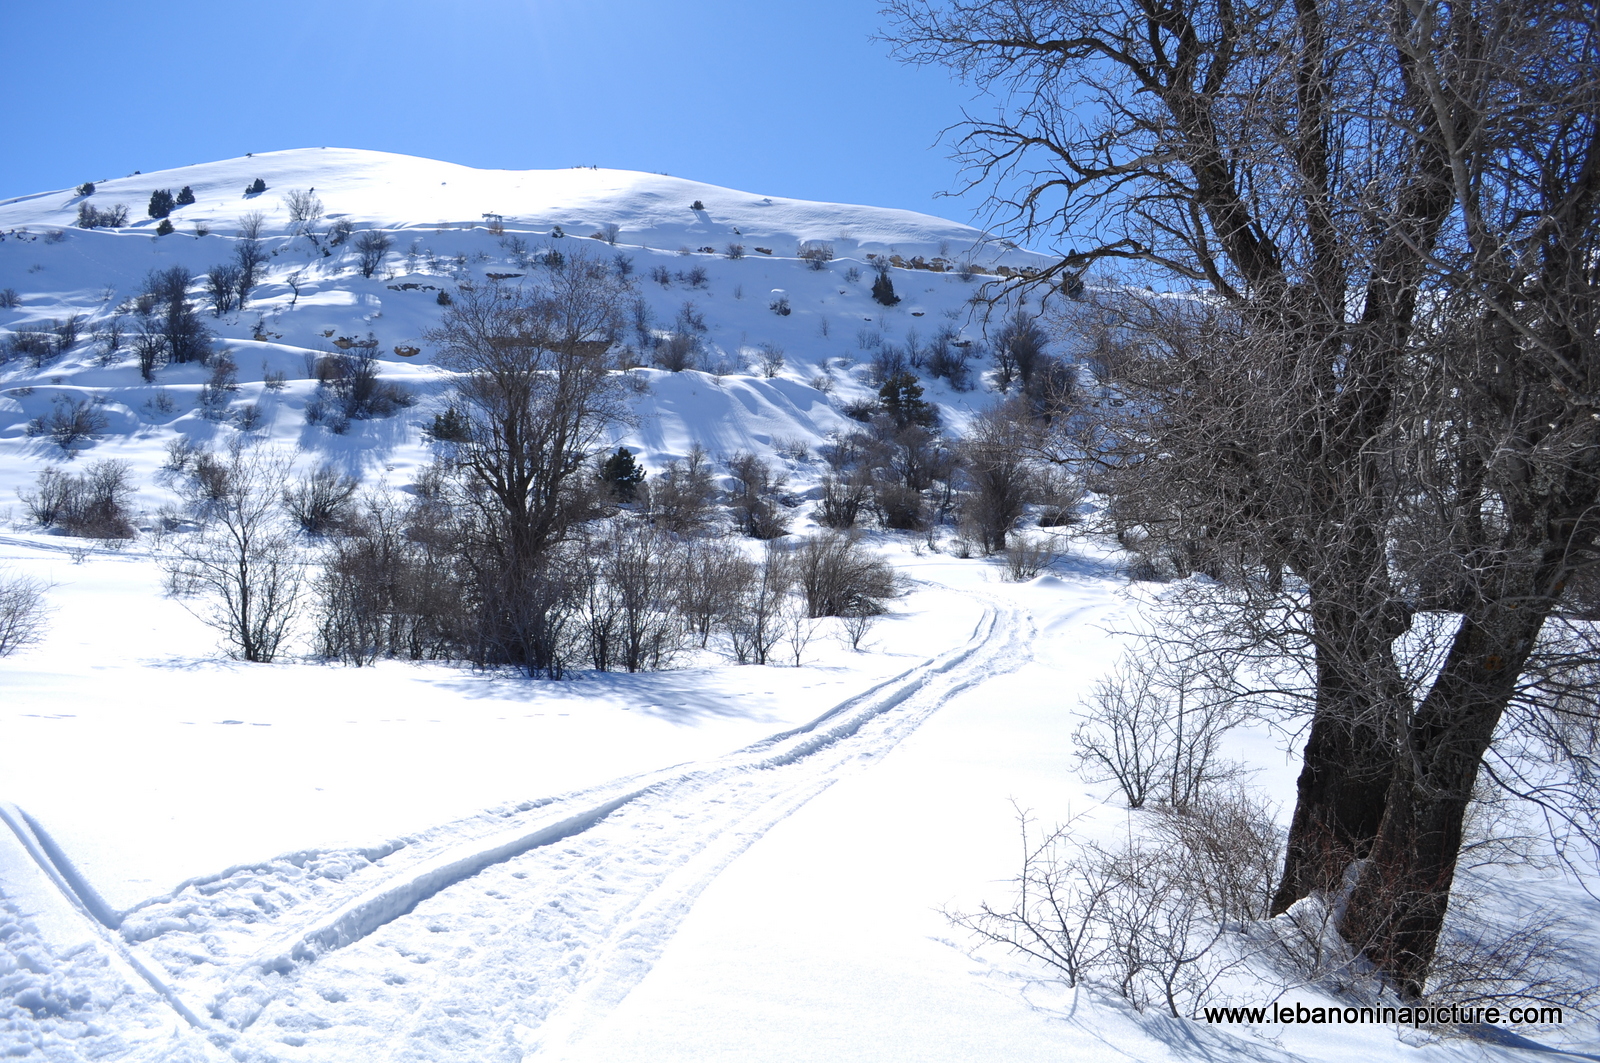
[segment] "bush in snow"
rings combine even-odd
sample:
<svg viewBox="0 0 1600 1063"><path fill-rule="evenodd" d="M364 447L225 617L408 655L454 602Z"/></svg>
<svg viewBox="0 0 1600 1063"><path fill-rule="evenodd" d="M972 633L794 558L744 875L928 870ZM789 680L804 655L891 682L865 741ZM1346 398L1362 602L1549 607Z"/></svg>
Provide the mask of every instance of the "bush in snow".
<svg viewBox="0 0 1600 1063"><path fill-rule="evenodd" d="M340 530L351 522L358 482L354 477L340 473L332 467L325 465L291 485L284 487L282 498L284 507L306 534L321 536Z"/></svg>
<svg viewBox="0 0 1600 1063"><path fill-rule="evenodd" d="M13 288L8 287L0 290L0 308L9 309L14 309L21 305L21 298L19 293Z"/></svg>
<svg viewBox="0 0 1600 1063"><path fill-rule="evenodd" d="M190 186L185 185L181 188L174 199L174 206L192 205L195 201L195 196Z"/></svg>
<svg viewBox="0 0 1600 1063"><path fill-rule="evenodd" d="M171 595L185 600L185 607L221 633L230 656L250 662L270 662L283 650L300 606L304 559L291 533L279 516L278 501L286 471L283 465L236 447L225 462L214 460L219 473L211 484L192 477L181 491L194 513L206 521L201 531L169 538L167 552L160 560Z"/></svg>
<svg viewBox="0 0 1600 1063"><path fill-rule="evenodd" d="M266 191L268 187L262 178L258 177L249 184L245 190L245 195L254 195L262 193Z"/></svg>
<svg viewBox="0 0 1600 1063"><path fill-rule="evenodd" d="M736 482L736 487L729 495L729 504L742 533L757 539L774 539L787 534L787 517L771 497L785 484L785 476L775 473L764 461L752 454L741 452L728 459L728 470Z"/></svg>
<svg viewBox="0 0 1600 1063"><path fill-rule="evenodd" d="M1230 937L1247 931L1251 922L1264 917L1283 843L1268 809L1247 793L1219 791L1184 812L1164 812L1153 837L1103 845L1075 840L1069 824L1037 837L1030 817L1020 812L1024 856L1011 899L1001 904L984 903L976 913L945 912L953 924L1054 968L1068 985L1099 984L1128 1000L1138 1010L1158 1005L1175 1017L1189 1016L1209 1000L1213 987L1252 950L1230 947Z"/></svg>
<svg viewBox="0 0 1600 1063"><path fill-rule="evenodd" d="M822 271L834 257L834 248L832 244L820 241L808 241L803 241L799 248L798 257L807 263L809 268L814 271Z"/></svg>
<svg viewBox="0 0 1600 1063"><path fill-rule="evenodd" d="M120 204L104 209L100 209L89 203L79 203L76 226L86 229L101 227L120 227L127 224L128 208L124 205Z"/></svg>
<svg viewBox="0 0 1600 1063"><path fill-rule="evenodd" d="M351 421L378 419L390 416L415 402L413 395L403 386L382 381L379 375L382 364L378 356L376 340L369 334L368 339L346 352L329 352L317 358L313 368L319 387L317 395L307 406L306 417L309 422L326 424L334 433L343 433Z"/></svg>
<svg viewBox="0 0 1600 1063"><path fill-rule="evenodd" d="M382 264L384 257L392 246L392 241L388 234L378 230L365 230L356 237L354 245L359 257L358 268L364 278L370 278Z"/></svg>
<svg viewBox="0 0 1600 1063"><path fill-rule="evenodd" d="M85 182L76 188L76 193L81 196L89 196L95 193L96 187L93 182Z"/></svg>
<svg viewBox="0 0 1600 1063"><path fill-rule="evenodd" d="M148 207L148 215L153 218L166 219L175 207L174 195L167 189L152 191Z"/></svg>
<svg viewBox="0 0 1600 1063"><path fill-rule="evenodd" d="M898 577L889 562L866 551L855 538L835 532L828 532L806 540L793 552L796 578L810 617L845 617L885 613L887 601L903 593Z"/></svg>
<svg viewBox="0 0 1600 1063"><path fill-rule="evenodd" d="M0 658L41 640L44 634L47 611L44 596L45 587L36 580L0 569Z"/></svg>
<svg viewBox="0 0 1600 1063"><path fill-rule="evenodd" d="M42 526L59 528L72 536L103 539L126 539L134 536L129 510L133 492L131 466L128 462L111 460L92 463L81 474L73 475L56 468L47 468L38 475L34 491L20 495L32 519Z"/></svg>
<svg viewBox="0 0 1600 1063"><path fill-rule="evenodd" d="M31 436L47 436L65 451L71 450L77 443L92 441L102 435L109 423L105 415L94 402L86 399L74 399L63 396L56 399L50 412L29 422L25 431Z"/></svg>

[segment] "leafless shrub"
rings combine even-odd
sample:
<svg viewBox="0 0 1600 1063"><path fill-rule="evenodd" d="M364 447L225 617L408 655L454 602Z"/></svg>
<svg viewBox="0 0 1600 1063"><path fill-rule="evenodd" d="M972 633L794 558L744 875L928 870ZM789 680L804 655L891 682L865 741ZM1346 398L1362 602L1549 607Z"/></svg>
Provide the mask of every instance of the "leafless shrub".
<svg viewBox="0 0 1600 1063"><path fill-rule="evenodd" d="M1116 992L1141 1010L1155 1004L1177 1017L1192 1015L1222 975L1241 961L1245 949L1228 947L1225 937L1241 910L1263 912L1264 895L1253 882L1261 866L1274 867L1278 833L1264 813L1242 796L1228 802L1222 820L1210 820L1212 806L1197 804L1190 814L1194 822L1158 831L1154 839L1134 839L1112 846L1076 842L1070 823L1038 836L1033 833L1031 819L1019 810L1024 858L1008 904L983 904L977 913L946 913L954 924L1055 969L1069 985L1097 984ZM1237 868L1212 844L1196 850L1190 843L1206 843L1212 827L1249 848L1245 869ZM1262 854L1275 856L1263 865Z"/></svg>
<svg viewBox="0 0 1600 1063"><path fill-rule="evenodd" d="M731 242L726 245L725 252L726 257L731 260L738 260L743 258L745 254L745 249L743 244L735 242Z"/></svg>
<svg viewBox="0 0 1600 1063"><path fill-rule="evenodd" d="M105 539L128 539L134 535L128 512L133 490L131 465L125 461L109 460L91 464L81 474L73 475L56 468L47 468L38 474L34 491L19 494L32 519L42 527L56 526L72 536Z"/></svg>
<svg viewBox="0 0 1600 1063"><path fill-rule="evenodd" d="M0 290L0 308L7 309L15 309L21 305L21 295L13 288L8 287Z"/></svg>
<svg viewBox="0 0 1600 1063"><path fill-rule="evenodd" d="M243 268L236 263L229 263L214 267L206 276L207 288L211 298L214 316L219 316L232 310L238 303L238 292L243 275Z"/></svg>
<svg viewBox="0 0 1600 1063"><path fill-rule="evenodd" d="M736 489L730 493L729 504L743 533L757 539L774 539L787 533L787 518L770 497L785 484L785 476L774 472L764 461L752 454L740 452L729 458L727 462L729 471L736 481Z"/></svg>
<svg viewBox="0 0 1600 1063"><path fill-rule="evenodd" d="M708 645L711 634L723 624L725 619L737 610L755 573L755 567L738 548L727 542L708 539L693 539L686 542L678 559L675 604L703 649Z"/></svg>
<svg viewBox="0 0 1600 1063"><path fill-rule="evenodd" d="M1024 582L1035 578L1058 559L1054 542L1049 539L1023 539L1013 538L1005 553L1005 578L1012 582Z"/></svg>
<svg viewBox="0 0 1600 1063"><path fill-rule="evenodd" d="M402 385L383 381L379 375L382 365L375 338L369 334L368 339L348 351L326 352L315 359L312 372L318 382L318 394L307 404L306 415L308 422L323 424L336 434L345 431L351 421L381 419L413 404L415 400L411 392Z"/></svg>
<svg viewBox="0 0 1600 1063"><path fill-rule="evenodd" d="M310 233L322 216L324 208L322 202L313 192L302 190L291 190L284 196L284 202L289 214L290 221L303 232Z"/></svg>
<svg viewBox="0 0 1600 1063"><path fill-rule="evenodd" d="M888 601L903 594L903 590L894 569L887 561L868 552L857 539L833 531L803 541L793 552L794 575L811 617L879 615L886 611Z"/></svg>
<svg viewBox="0 0 1600 1063"><path fill-rule="evenodd" d="M667 529L679 534L696 534L705 530L711 518L711 500L715 492L707 452L696 442L685 459L669 462L650 486L651 517Z"/></svg>
<svg viewBox="0 0 1600 1063"><path fill-rule="evenodd" d="M358 254L358 269L363 277L370 278L382 264L384 258L392 246L392 241L388 234L377 230L365 230L354 239L354 246Z"/></svg>
<svg viewBox="0 0 1600 1063"><path fill-rule="evenodd" d="M45 586L37 580L0 568L0 657L5 657L25 647L41 641L45 632L47 609L44 598Z"/></svg>
<svg viewBox="0 0 1600 1063"><path fill-rule="evenodd" d="M426 499L409 509L402 508L390 497L375 494L366 498L359 508L352 506L342 534L327 541L320 572L315 581L315 647L318 654L360 667L384 656L416 660L447 658L461 645L468 622L460 583L454 578L448 556L421 527L430 524Z"/></svg>
<svg viewBox="0 0 1600 1063"><path fill-rule="evenodd" d="M228 351L224 350L213 354L206 362L210 372L198 395L196 404L203 416L210 420L222 420L226 415L228 407L239 390L236 364Z"/></svg>
<svg viewBox="0 0 1600 1063"><path fill-rule="evenodd" d="M817 514L818 522L829 528L842 531L854 527L862 511L871 498L870 482L863 477L830 475L823 478L821 505Z"/></svg>
<svg viewBox="0 0 1600 1063"><path fill-rule="evenodd" d="M1083 769L1091 779L1116 782L1131 808L1141 808L1152 796L1173 809L1187 809L1203 792L1238 775L1238 767L1217 755L1223 734L1239 722L1239 714L1228 697L1226 677L1215 673L1222 665L1188 657L1184 648L1165 645L1151 639L1125 654L1110 674L1096 683L1084 706L1085 719L1074 735Z"/></svg>
<svg viewBox="0 0 1600 1063"><path fill-rule="evenodd" d="M820 241L808 240L801 243L798 253L798 257L807 263L809 268L814 271L820 271L826 268L826 264L834 259L834 248L831 243Z"/></svg>
<svg viewBox="0 0 1600 1063"><path fill-rule="evenodd" d="M324 535L340 530L348 524L354 515L354 501L359 482L352 476L340 473L331 466L325 465L283 489L283 505L304 532L311 535Z"/></svg>
<svg viewBox="0 0 1600 1063"><path fill-rule="evenodd" d="M764 378L776 378L785 366L785 355L782 348L770 342L763 342L757 346L756 362Z"/></svg>
<svg viewBox="0 0 1600 1063"><path fill-rule="evenodd" d="M609 244L613 246L617 244L621 231L619 223L605 223L600 226L599 232L602 238Z"/></svg>
<svg viewBox="0 0 1600 1063"><path fill-rule="evenodd" d="M282 464L235 449L212 485L195 476L183 491L193 510L208 519L203 530L170 539L169 552L161 561L169 592L181 599L199 598L206 605L187 608L222 633L230 655L249 662L270 662L282 651L300 607L304 557L277 515L278 501L286 471Z"/></svg>
<svg viewBox="0 0 1600 1063"><path fill-rule="evenodd" d="M79 443L93 441L103 434L110 421L95 403L87 399L74 399L63 396L54 401L50 412L29 422L25 431L32 436L46 436L64 451L69 451Z"/></svg>
<svg viewBox="0 0 1600 1063"><path fill-rule="evenodd" d="M687 616L676 607L673 591L678 589L685 550L665 533L625 518L611 521L591 542L587 555L593 562L583 614L591 660L598 670L620 667L632 672L669 668L688 646L692 633Z"/></svg>
<svg viewBox="0 0 1600 1063"><path fill-rule="evenodd" d="M740 664L766 664L786 632L785 617L789 594L794 578L788 552L775 543L768 542L750 578L739 589L741 593L722 618L735 660Z"/></svg>

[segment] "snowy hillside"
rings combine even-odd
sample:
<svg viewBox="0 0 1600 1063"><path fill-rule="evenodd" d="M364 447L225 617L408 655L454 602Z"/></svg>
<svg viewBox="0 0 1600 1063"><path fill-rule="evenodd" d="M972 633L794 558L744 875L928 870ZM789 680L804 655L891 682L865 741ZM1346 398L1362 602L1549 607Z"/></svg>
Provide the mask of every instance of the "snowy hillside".
<svg viewBox="0 0 1600 1063"><path fill-rule="evenodd" d="M659 175L604 170L482 171L423 159L344 149L303 149L96 182L92 197L65 190L0 203L0 289L17 292L17 306L0 309L0 330L45 332L76 316L78 343L37 370L18 357L0 368L0 488L9 496L57 453L25 429L62 399L96 401L111 424L93 456L126 458L147 481L162 440L177 432L204 443L227 431L192 408L208 373L199 365L169 366L146 384L127 353L103 366L93 334L121 316L150 273L180 265L193 275L197 303L207 271L233 258L241 216L258 211L267 263L245 309L203 318L238 366L233 412L255 405L264 423L258 431L366 473L386 469L398 479L418 462L419 429L437 409L424 401L404 422L362 423L341 439L302 423L304 403L311 393L306 354L375 338L387 375L429 397L440 390L425 333L439 322L438 292L498 276L513 284L550 251L630 260L637 288L649 307L648 330L672 330L686 310L702 324L700 372L673 376L643 369L655 395L638 403L638 431L618 434L653 469L699 440L716 459L744 449L770 456L777 441L817 441L842 426L836 403L868 395L863 364L879 343L931 342L942 327L966 342L981 341L983 325L966 304L984 275L963 279L952 270L968 262L987 271L1036 265L1036 256L1009 249L968 226L906 211L776 199ZM370 279L358 273L353 239L334 246L326 230L339 221L388 233L393 244ZM893 270L902 303L889 309L871 300L866 255L894 256L940 268ZM170 215L176 231L161 238L146 211L152 191L187 188L195 199ZM316 236L301 235L284 201L291 191L312 194L324 205ZM117 229L75 227L83 203L105 211L124 204L130 221ZM831 245L834 259L818 272L796 256L809 240ZM781 349L784 367L770 380L754 371L762 343ZM262 379L274 371L288 376L284 391L264 391ZM960 409L973 397L933 394ZM590 238L612 224L616 243ZM792 310L781 316L770 308L781 295ZM728 259L728 245L743 245L743 258ZM267 191L244 193L259 177Z"/></svg>
<svg viewBox="0 0 1600 1063"><path fill-rule="evenodd" d="M562 683L424 654L343 664L312 651L309 604L287 651L269 664L224 659L217 632L170 592L171 557L201 524L182 488L193 454L276 453L300 475L326 466L401 504L417 502L458 377L439 364L434 331L465 290L538 283L555 259L592 258L629 290L628 319L609 350L629 411L604 436L636 453L651 483L698 449L721 485L742 453L769 462L789 544L820 540L825 458L878 398L885 351L921 366L936 349L964 371L920 377L942 428L957 437L999 399L990 348L1001 319L974 306L981 285L1046 261L959 223L901 210L778 199L661 175L604 170L489 171L375 152L313 147L104 180L0 204L0 575L31 578L47 605L45 636L0 661L0 1056L55 1061L821 1061L1385 1060L1538 1059L1550 1049L1595 1050L1588 1019L1470 1042L1447 1024L1326 1026L1177 1019L976 940L944 915L1007 903L1020 862L1017 810L1106 846L1150 834L1157 813L1128 809L1115 784L1081 773L1078 706L1164 588L1131 582L1116 546L1029 510L1021 541L1048 544L1041 575L978 555L948 522L895 531L860 521L862 551L893 566L903 591L869 627L795 612L786 637L759 666L703 637L660 672L574 668ZM111 459L128 463L132 539L80 539L29 519L40 483ZM1600 902L1546 864L1468 872L1496 916L1561 909L1593 975ZM139 365L140 297L176 266L210 341L207 361ZM1255 722L1227 732L1222 749L1284 820L1293 797L1299 735ZM320 362L346 351L375 353L380 377L407 397L385 416L329 418ZM1284 975L1269 955L1226 967L1210 988L1219 1002L1343 1004L1330 986ZM214 312L206 278L255 239L263 262L244 303ZM717 541L754 564L765 547L722 522ZM160 235L151 193L188 189ZM882 264L900 302L873 300L874 260ZM328 543L302 535L306 557Z"/></svg>

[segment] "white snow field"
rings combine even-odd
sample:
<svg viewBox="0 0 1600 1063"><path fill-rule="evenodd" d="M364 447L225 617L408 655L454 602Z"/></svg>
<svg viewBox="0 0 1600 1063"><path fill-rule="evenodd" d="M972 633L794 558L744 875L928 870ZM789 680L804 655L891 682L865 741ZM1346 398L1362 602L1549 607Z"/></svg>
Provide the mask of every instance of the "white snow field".
<svg viewBox="0 0 1600 1063"><path fill-rule="evenodd" d="M0 566L46 583L51 627L42 643L0 660L0 1056L55 1061L736 1061L1420 1060L1600 1058L1600 1040L1587 1020L1493 1042L1378 1026L1213 1025L1134 1010L1109 992L1064 988L1049 971L976 944L942 914L1005 900L1020 860L1016 807L1108 840L1143 829L1109 786L1080 779L1072 741L1080 695L1111 663L1147 587L1129 584L1106 545L1076 537L1046 576L1002 583L1000 566L888 532L867 537L912 586L855 653L826 621L795 665L738 667L708 652L673 671L538 681L438 664L387 662L356 670L293 654L269 666L226 661L213 631L163 593L157 535L116 547L39 531L16 501L43 469L117 458L132 464L143 528L175 497L160 467L174 437L219 447L237 438L398 491L432 458L424 433L451 383L428 349L440 289L533 271L516 260L551 250L628 258L657 328L669 328L687 300L705 320L706 371L635 370L634 421L613 431L653 472L701 444L716 462L749 450L786 472L795 535L809 534L822 445L850 424L840 406L872 394L865 366L875 342L927 341L941 327L977 344L985 326L968 301L986 276L896 267L897 308L871 301L867 253L1019 269L1042 261L968 226L912 212L778 199L657 175L598 170L502 173L362 150L302 149L96 182L94 205L127 204L133 224L112 231L73 228L80 197L70 189L0 203L0 288L17 292L0 330L40 328L78 313L87 338L152 271L179 264L198 274L230 257L240 215L262 211L269 272L245 311L206 319L240 369L234 412L256 403L257 427L195 409L204 368L169 365L147 384L129 357L103 359L88 339L54 360L0 364ZM338 434L306 420L308 355L373 334L388 378L417 392L418 405ZM1600 905L1553 870L1497 868L1486 882L1506 908L1560 908L1596 955ZM394 247L370 280L355 272L353 251L294 234L282 199L312 188L331 219L388 231ZM1232 734L1229 749L1289 814L1296 738L1259 729ZM61 396L97 400L108 427L73 455L26 428ZM925 382L951 429L996 398L979 376L970 392ZM143 211L152 189L194 190L163 237ZM769 378L748 368L762 344L783 348L784 364ZM816 271L797 256L804 240L832 243L835 258Z"/></svg>

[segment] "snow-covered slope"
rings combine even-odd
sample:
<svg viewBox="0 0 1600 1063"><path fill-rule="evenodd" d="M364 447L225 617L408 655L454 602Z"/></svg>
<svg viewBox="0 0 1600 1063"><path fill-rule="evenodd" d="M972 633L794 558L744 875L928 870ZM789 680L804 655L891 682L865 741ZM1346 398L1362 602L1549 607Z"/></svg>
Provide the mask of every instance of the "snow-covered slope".
<svg viewBox="0 0 1600 1063"><path fill-rule="evenodd" d="M515 280L540 268L531 261L551 250L629 261L653 330L669 330L686 311L703 322L701 372L670 374L642 369L636 429L617 431L655 469L699 441L716 460L745 449L773 458L779 443L815 444L844 425L837 404L867 394L864 364L878 343L927 343L941 327L977 345L985 327L968 302L985 275L962 278L952 269L963 262L984 270L1035 267L1039 256L1010 248L972 227L910 211L780 199L659 175L610 170L486 171L406 156L333 148L292 150L96 182L92 197L64 189L0 203L0 289L16 292L18 306L0 309L0 333L44 329L77 315L79 340L72 350L37 367L17 358L0 367L0 490L9 496L62 453L46 439L28 437L26 426L63 399L95 401L110 424L88 455L130 459L141 482L151 483L161 442L178 434L217 445L235 430L193 408L207 371L195 364L162 368L153 384L141 380L129 350L105 357L93 336L121 316L149 273L181 265L196 277L191 296L203 304L202 275L233 258L241 217L258 211L269 264L246 309L204 319L239 367L233 415L252 407L261 423L253 432L294 446L305 458L399 481L427 454L418 445L444 381L433 369L426 334L440 319L438 295L464 281ZM341 437L304 422L304 405L313 392L307 357L339 341L376 340L389 377L414 389L425 401L395 420L359 422ZM359 274L352 240L332 247L326 229L339 220L389 233L393 246L372 278ZM866 255L897 256L909 266L892 270L901 304L888 309L870 299ZM161 237L146 210L152 191L190 187L196 200L170 215L177 231ZM313 194L325 206L318 239L299 234L285 201L295 191ZM80 203L129 207L129 224L116 229L74 227ZM932 381L929 397L950 406L954 424L985 396L952 393ZM830 244L836 258L818 271L796 256L808 240ZM783 368L771 379L755 371L761 344L783 351ZM269 372L288 378L282 391L262 386ZM244 192L259 177L268 187L262 194ZM743 245L743 258L728 258L729 244ZM771 309L781 295L791 312Z"/></svg>

